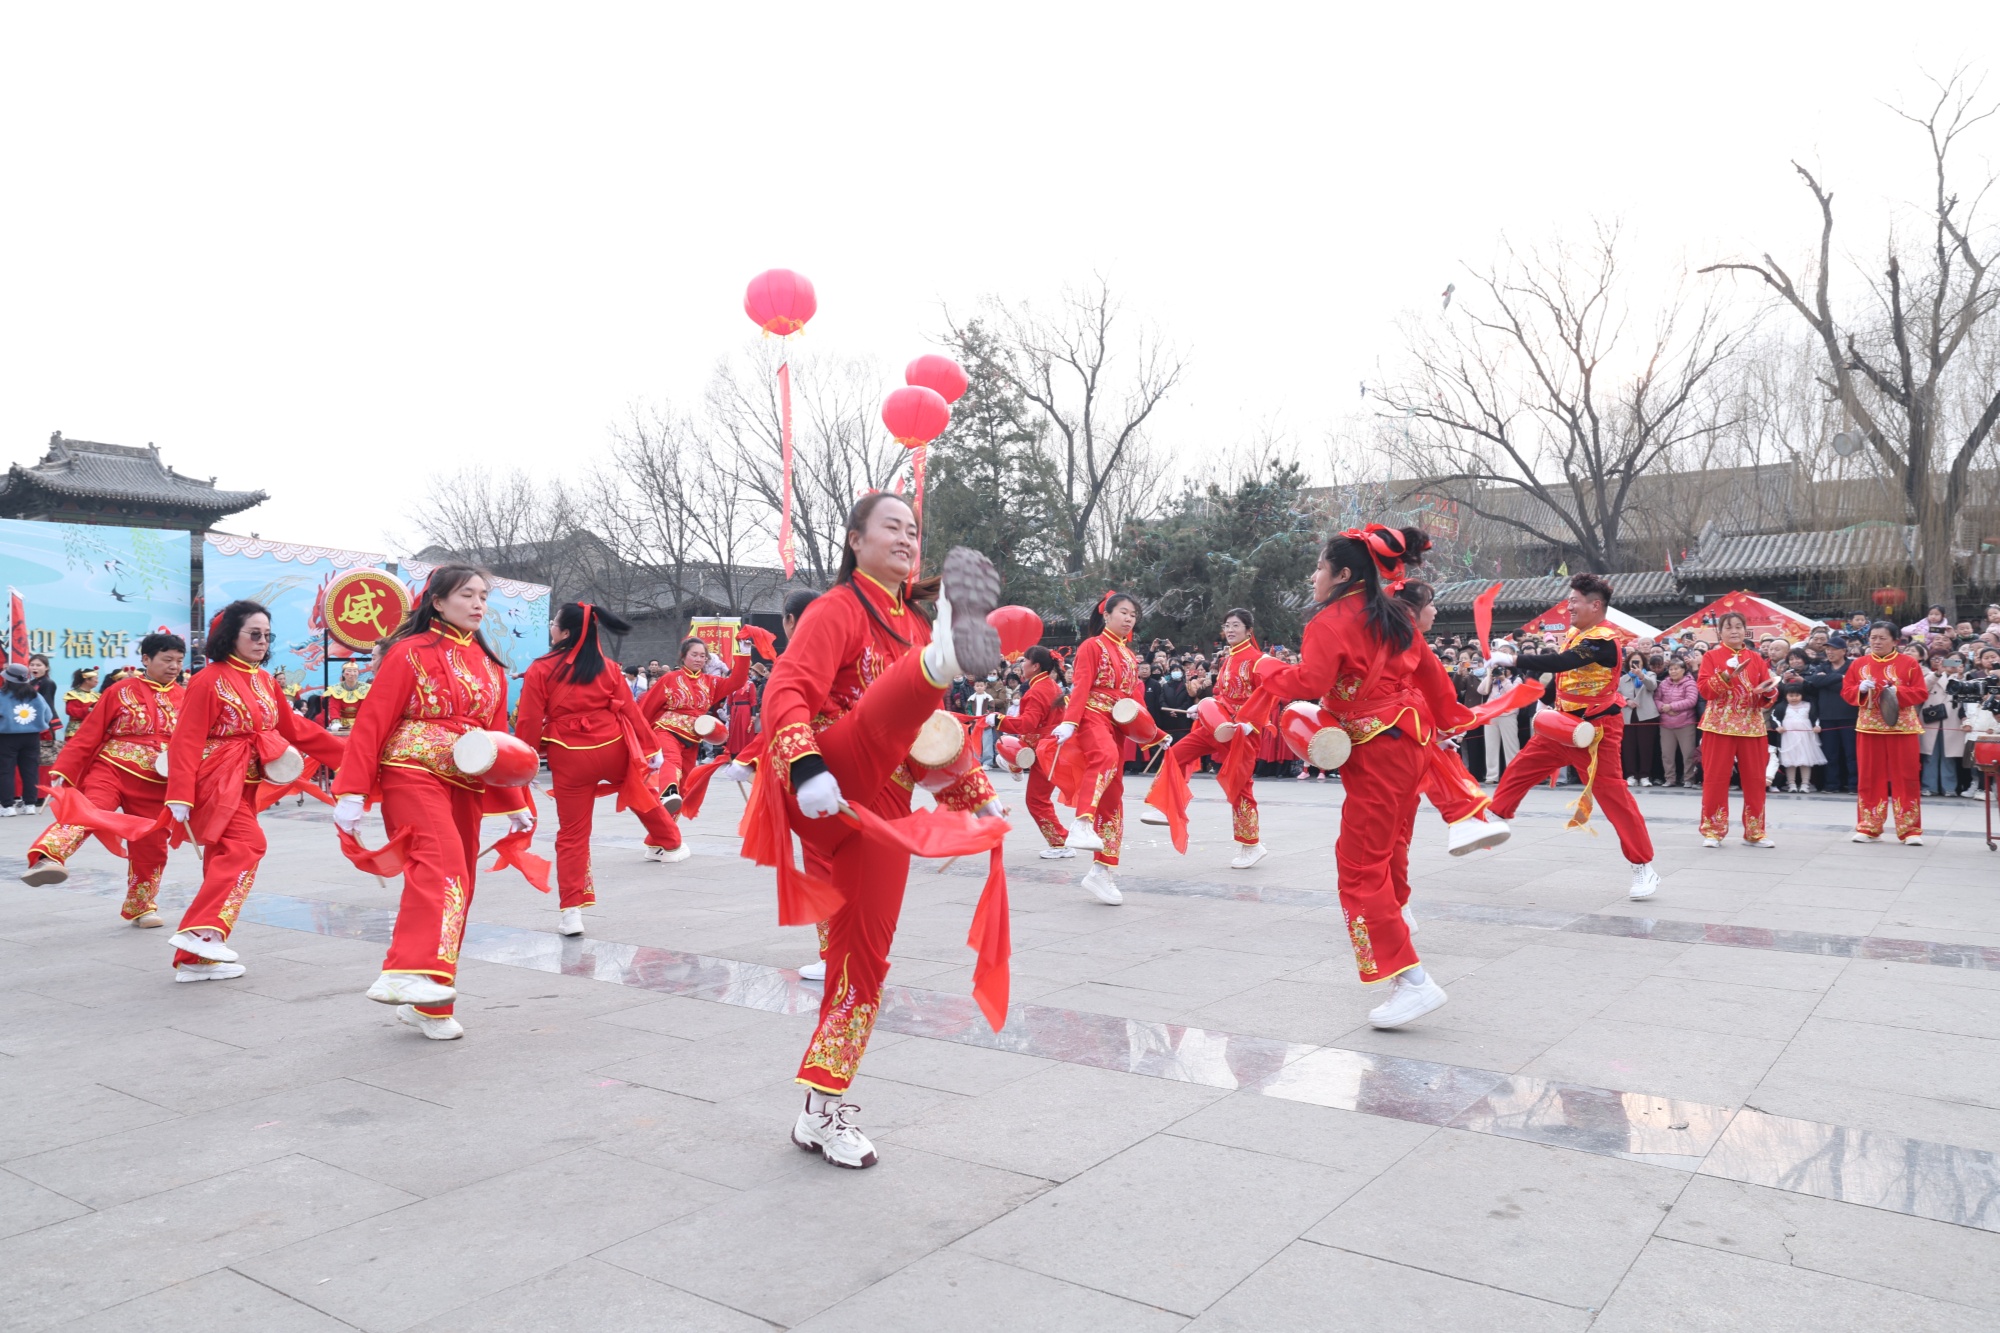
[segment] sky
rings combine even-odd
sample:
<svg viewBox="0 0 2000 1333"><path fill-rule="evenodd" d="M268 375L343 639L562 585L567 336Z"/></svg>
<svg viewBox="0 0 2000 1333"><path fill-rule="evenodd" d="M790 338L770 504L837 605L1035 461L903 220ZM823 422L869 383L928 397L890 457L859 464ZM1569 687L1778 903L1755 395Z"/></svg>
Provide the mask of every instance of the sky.
<svg viewBox="0 0 2000 1333"><path fill-rule="evenodd" d="M718 362L756 337L741 309L744 284L770 266L805 272L819 293L810 347L879 361L885 394L955 313L988 297L1043 303L1097 273L1191 361L1188 378L1156 420L1155 444L1180 462L1270 432L1303 441L1309 462L1399 347L1398 320L1437 317L1440 293L1510 239L1529 244L1619 219L1639 273L1764 252L1801 259L1816 241L1816 212L1788 163L1805 161L1833 190L1850 252L1867 260L1926 187L1920 141L1883 104L1917 105L1936 75L2000 50L2000 6L1987 1L1880 4L1414 6L1071 4L949 5L11 5L0 25L0 461L33 463L51 434L158 447L181 471L273 497L225 526L268 538L403 553L426 476L473 466L558 473L587 463L632 402L693 399ZM1998 127L1972 145L1985 162L2000 161Z"/></svg>

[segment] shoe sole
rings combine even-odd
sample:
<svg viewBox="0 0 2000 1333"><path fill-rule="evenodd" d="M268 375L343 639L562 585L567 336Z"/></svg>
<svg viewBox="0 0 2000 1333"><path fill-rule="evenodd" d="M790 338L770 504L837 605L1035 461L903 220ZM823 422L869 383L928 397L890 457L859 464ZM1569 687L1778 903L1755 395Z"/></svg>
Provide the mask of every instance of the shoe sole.
<svg viewBox="0 0 2000 1333"><path fill-rule="evenodd" d="M941 593L951 602L953 653L962 674L977 676L997 672L1002 662L999 634L987 621L988 614L998 606L1001 578L989 559L980 552L964 547L954 547L946 556L941 574Z"/></svg>
<svg viewBox="0 0 2000 1333"><path fill-rule="evenodd" d="M375 994L372 989L364 994L366 998L376 1002L391 1005L440 1004L455 1001L456 993L454 988L446 988L443 997L415 1000L402 996L382 996Z"/></svg>
<svg viewBox="0 0 2000 1333"><path fill-rule="evenodd" d="M419 1019L399 1008L396 1015L399 1021L413 1028L429 1040L457 1040L463 1037L463 1030L449 1035L433 1035Z"/></svg>
<svg viewBox="0 0 2000 1333"><path fill-rule="evenodd" d="M1448 854L1454 856L1463 856L1475 851L1495 847L1508 841L1511 836L1511 829L1499 829L1484 834L1460 847L1448 849Z"/></svg>
<svg viewBox="0 0 2000 1333"><path fill-rule="evenodd" d="M1396 1030L1432 1013L1443 1007L1449 1000L1448 994L1440 998L1436 1003L1408 1016L1391 1023L1378 1023L1370 1019L1370 1026L1376 1030Z"/></svg>
<svg viewBox="0 0 2000 1333"><path fill-rule="evenodd" d="M20 877L24 884L35 887L42 887L63 883L68 877L67 872L61 865L47 862L43 862L31 868Z"/></svg>
<svg viewBox="0 0 2000 1333"><path fill-rule="evenodd" d="M1232 859L1231 868L1240 870L1252 868L1263 860L1268 853L1263 853L1247 861L1239 861Z"/></svg>
<svg viewBox="0 0 2000 1333"><path fill-rule="evenodd" d="M240 957L232 950L228 950L225 944L212 944L197 940L193 943L203 947L197 948L176 938L170 941L175 947L192 954L208 962L231 963L240 961ZM224 956L203 952L203 948L222 950Z"/></svg>
<svg viewBox="0 0 2000 1333"><path fill-rule="evenodd" d="M175 973L175 983L194 983L225 980L238 979L247 974L247 970L230 975L192 973L176 968Z"/></svg>
<svg viewBox="0 0 2000 1333"><path fill-rule="evenodd" d="M1139 822L1143 825L1168 827L1170 822L1164 815L1153 813L1147 813L1140 816Z"/></svg>
<svg viewBox="0 0 2000 1333"><path fill-rule="evenodd" d="M678 793L674 793L663 798L662 804L667 813L671 815L678 815L684 804L683 797Z"/></svg>
<svg viewBox="0 0 2000 1333"><path fill-rule="evenodd" d="M878 1157L872 1151L857 1163L843 1162L827 1153L821 1145L808 1140L800 1140L795 1129L791 1138L794 1145L803 1151L815 1154L830 1164L843 1169L864 1169L877 1165Z"/></svg>

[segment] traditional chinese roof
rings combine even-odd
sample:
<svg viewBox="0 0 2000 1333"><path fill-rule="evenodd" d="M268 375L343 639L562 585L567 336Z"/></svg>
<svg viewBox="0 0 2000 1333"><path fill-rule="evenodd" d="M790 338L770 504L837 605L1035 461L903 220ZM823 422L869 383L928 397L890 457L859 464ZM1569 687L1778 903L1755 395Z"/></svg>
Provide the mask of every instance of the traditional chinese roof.
<svg viewBox="0 0 2000 1333"><path fill-rule="evenodd" d="M101 519L142 526L190 526L204 529L223 517L249 508L267 499L267 492L218 490L212 477L205 481L182 475L163 463L156 446L136 447L66 439L58 431L51 438L47 454L34 466L12 465L0 480L0 516L28 518Z"/></svg>
<svg viewBox="0 0 2000 1333"><path fill-rule="evenodd" d="M1718 580L1739 581L1843 572L1898 571L1912 562L1916 530L1910 526L1872 523L1835 530L1735 536L1704 535L1697 553L1682 566L1681 572L1687 579L1711 582Z"/></svg>
<svg viewBox="0 0 2000 1333"><path fill-rule="evenodd" d="M1613 588L1613 604L1621 607L1686 603L1687 596L1671 572L1655 571L1616 573L1605 576ZM1496 611L1541 611L1563 599L1569 590L1568 576L1552 575L1539 577L1497 580L1503 585L1495 603ZM1475 598L1491 587L1495 579L1469 579L1437 585L1435 600L1441 614L1469 611Z"/></svg>

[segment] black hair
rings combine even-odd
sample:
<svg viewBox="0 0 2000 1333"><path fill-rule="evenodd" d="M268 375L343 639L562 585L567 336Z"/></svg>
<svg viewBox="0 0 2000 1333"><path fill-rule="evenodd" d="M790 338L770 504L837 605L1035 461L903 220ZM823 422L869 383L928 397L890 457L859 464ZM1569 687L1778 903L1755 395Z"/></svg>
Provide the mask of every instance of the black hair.
<svg viewBox="0 0 2000 1333"><path fill-rule="evenodd" d="M98 668L94 666L86 666L75 669L72 674L71 689L78 689L83 685L85 676L98 673Z"/></svg>
<svg viewBox="0 0 2000 1333"><path fill-rule="evenodd" d="M483 579L491 590L495 578L485 570L471 564L450 564L437 567L431 572L409 615L378 646L379 653L402 641L427 633L438 625L440 619L434 601L451 595L474 577ZM504 666L481 632L475 630L471 637L490 661Z"/></svg>
<svg viewBox="0 0 2000 1333"><path fill-rule="evenodd" d="M1085 638L1093 637L1104 631L1106 614L1125 601L1131 603L1137 611L1141 609L1138 600L1130 594L1114 591L1106 595L1098 606L1094 608L1086 622L1085 629Z"/></svg>
<svg viewBox="0 0 2000 1333"><path fill-rule="evenodd" d="M702 646L705 650L709 648L708 642L699 636L692 635L681 640L677 650L676 657L677 665L684 667L688 651L695 646Z"/></svg>
<svg viewBox="0 0 2000 1333"><path fill-rule="evenodd" d="M1585 572L1573 576L1570 580L1570 588L1587 596L1599 599L1605 607L1609 608L1613 599L1613 585L1606 579L1596 574Z"/></svg>
<svg viewBox="0 0 2000 1333"><path fill-rule="evenodd" d="M164 652L177 651L185 653L186 649L185 641L179 636L168 632L161 631L148 634L140 641L139 652L142 659L154 657Z"/></svg>
<svg viewBox="0 0 2000 1333"><path fill-rule="evenodd" d="M29 663L40 662L44 667L48 667L52 665L50 658L46 654L38 653L32 653L29 657Z"/></svg>
<svg viewBox="0 0 2000 1333"><path fill-rule="evenodd" d="M1717 619L1716 624L1719 633L1721 626L1730 621L1734 620L1743 625L1746 635L1748 631L1747 617L1740 611L1731 610L1723 612Z"/></svg>
<svg viewBox="0 0 2000 1333"><path fill-rule="evenodd" d="M245 623L250 617L261 614L269 618L269 609L262 604L245 598L228 604L213 618L203 649L204 657L211 662L224 662L234 655Z"/></svg>
<svg viewBox="0 0 2000 1333"><path fill-rule="evenodd" d="M1036 643L1023 651L1022 658L1044 672L1053 675L1058 674L1059 664L1054 652Z"/></svg>
<svg viewBox="0 0 2000 1333"><path fill-rule="evenodd" d="M1435 589L1426 581L1410 578L1395 595L1401 600L1406 602L1416 611L1420 611L1431 604L1435 599Z"/></svg>
<svg viewBox="0 0 2000 1333"><path fill-rule="evenodd" d="M17 682L10 680L4 681L5 692L12 697L24 700L39 697L39 689L36 681L31 678L24 682Z"/></svg>
<svg viewBox="0 0 2000 1333"><path fill-rule="evenodd" d="M858 559L849 538L865 531L869 519L880 504L891 499L907 505L901 496L889 492L875 491L860 497L850 509L843 532L841 557L837 569L835 583L847 585L871 620L895 641L907 645L910 641L890 627L855 583L858 567ZM915 582L906 592L905 601L911 605L920 600L935 600L941 579L933 577ZM917 614L929 621L929 616L919 608L914 608Z"/></svg>
<svg viewBox="0 0 2000 1333"><path fill-rule="evenodd" d="M787 595L782 608L782 617L793 619L794 624L809 605L822 594L810 589L798 589Z"/></svg>
<svg viewBox="0 0 2000 1333"><path fill-rule="evenodd" d="M1347 569L1349 578L1334 590L1334 599L1356 586L1362 590L1365 616L1378 636L1397 654L1408 649L1415 635L1415 615L1410 603L1386 594L1372 552L1361 538L1342 535L1329 539L1321 555L1332 570ZM1400 555L1406 565L1420 562L1423 554L1430 549L1431 539L1422 529L1413 528L1389 529L1392 546L1400 545Z"/></svg>
<svg viewBox="0 0 2000 1333"><path fill-rule="evenodd" d="M1226 622L1229 618L1236 618L1242 623L1246 630L1254 634L1256 628L1254 614L1248 607L1230 607L1221 619Z"/></svg>
<svg viewBox="0 0 2000 1333"><path fill-rule="evenodd" d="M602 651L598 630L607 630L616 636L630 633L631 625L622 618L594 605L591 609L592 631L580 644L575 644L575 655L559 672L564 678L579 684L589 684L598 678L608 660ZM569 602L560 607L555 618L556 628L565 635L562 646L552 648L546 656L555 657L568 654L573 642L583 631L586 615L583 603Z"/></svg>
<svg viewBox="0 0 2000 1333"><path fill-rule="evenodd" d="M1878 619L1870 623L1868 632L1871 637L1873 632L1878 629L1887 633L1893 641L1899 640L1900 634L1899 629L1887 621Z"/></svg>

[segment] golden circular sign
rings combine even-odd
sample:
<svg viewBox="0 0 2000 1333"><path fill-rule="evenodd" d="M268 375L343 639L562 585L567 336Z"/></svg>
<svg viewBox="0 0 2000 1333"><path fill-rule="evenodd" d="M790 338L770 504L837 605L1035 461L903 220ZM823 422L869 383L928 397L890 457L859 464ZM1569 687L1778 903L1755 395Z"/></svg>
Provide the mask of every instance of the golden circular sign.
<svg viewBox="0 0 2000 1333"><path fill-rule="evenodd" d="M359 569L340 575L328 586L323 601L323 618L327 632L340 643L357 651L371 651L379 641L391 634L412 609L409 595L402 582L382 570Z"/></svg>

